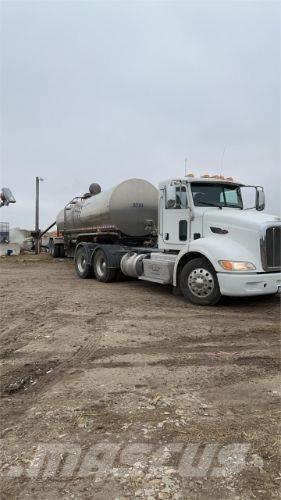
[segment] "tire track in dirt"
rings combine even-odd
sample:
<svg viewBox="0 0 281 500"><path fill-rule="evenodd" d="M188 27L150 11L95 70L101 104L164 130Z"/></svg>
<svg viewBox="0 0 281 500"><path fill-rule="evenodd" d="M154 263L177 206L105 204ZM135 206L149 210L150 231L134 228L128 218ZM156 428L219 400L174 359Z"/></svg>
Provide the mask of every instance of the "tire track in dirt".
<svg viewBox="0 0 281 500"><path fill-rule="evenodd" d="M20 369L13 372L13 377L17 379L26 379L26 385L24 384L18 389L25 388L27 394L31 392L37 392L41 391L43 387L56 382L58 375L62 381L64 374L69 368L81 368L88 360L93 358L101 341L104 332L106 328L105 323L100 317L102 315L98 315L98 318L91 316L91 320L88 319L82 326L79 322L79 329L86 329L83 331L87 331L87 326L91 328L89 333L90 337L77 351L64 361L60 361L54 362L53 360L47 361L39 361L32 364L27 364L28 370ZM9 384L5 384L2 393L10 392L8 385L18 384L16 380ZM36 372L38 375L36 385L32 385L36 376ZM96 322L94 336L92 326L93 322ZM45 367L41 370L41 365ZM11 392L17 392L17 390Z"/></svg>

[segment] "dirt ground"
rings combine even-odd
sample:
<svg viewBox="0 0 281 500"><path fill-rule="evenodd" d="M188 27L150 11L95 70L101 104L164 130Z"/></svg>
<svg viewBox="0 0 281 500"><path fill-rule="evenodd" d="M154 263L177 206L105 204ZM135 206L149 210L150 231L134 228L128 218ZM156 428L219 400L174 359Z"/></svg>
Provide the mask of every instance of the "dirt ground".
<svg viewBox="0 0 281 500"><path fill-rule="evenodd" d="M138 281L103 284L93 280L82 280L76 277L72 260L63 259L53 260L47 255L35 256L0 258L1 288L1 348L2 397L1 440L2 498L39 499L96 499L100 500L132 498L163 499L226 499L277 498L280 492L281 480L279 469L278 421L280 416L279 339L279 300L276 296L247 299L227 299L220 306L213 308L191 306L172 294L171 288Z"/></svg>

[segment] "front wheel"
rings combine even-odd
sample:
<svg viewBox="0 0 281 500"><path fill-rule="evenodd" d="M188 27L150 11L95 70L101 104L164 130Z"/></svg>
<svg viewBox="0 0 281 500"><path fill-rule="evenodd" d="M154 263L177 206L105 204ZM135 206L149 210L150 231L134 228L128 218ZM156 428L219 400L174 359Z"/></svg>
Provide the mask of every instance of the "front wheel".
<svg viewBox="0 0 281 500"><path fill-rule="evenodd" d="M181 271L180 280L180 288L184 297L194 304L199 305L215 305L220 301L221 297L218 280L215 270L208 260L204 258L196 258L186 263Z"/></svg>

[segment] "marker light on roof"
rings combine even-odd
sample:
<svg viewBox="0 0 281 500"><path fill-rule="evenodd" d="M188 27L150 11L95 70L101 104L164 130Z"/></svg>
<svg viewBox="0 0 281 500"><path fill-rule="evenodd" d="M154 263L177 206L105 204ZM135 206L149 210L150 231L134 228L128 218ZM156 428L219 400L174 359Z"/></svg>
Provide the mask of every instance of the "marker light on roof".
<svg viewBox="0 0 281 500"><path fill-rule="evenodd" d="M210 179L217 179L230 181L234 181L235 180L231 177L225 177L222 175L213 175L205 174L201 176L201 178ZM194 175L192 174L187 174L188 177L194 177Z"/></svg>

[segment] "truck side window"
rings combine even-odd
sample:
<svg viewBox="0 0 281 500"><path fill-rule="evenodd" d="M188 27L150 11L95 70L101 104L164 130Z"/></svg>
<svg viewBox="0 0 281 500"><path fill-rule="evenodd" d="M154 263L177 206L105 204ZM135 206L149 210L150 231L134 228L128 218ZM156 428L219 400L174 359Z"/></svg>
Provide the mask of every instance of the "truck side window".
<svg viewBox="0 0 281 500"><path fill-rule="evenodd" d="M188 207L187 196L186 186L177 186L176 189L176 202L173 206L169 206L166 201L166 209L185 209Z"/></svg>
<svg viewBox="0 0 281 500"><path fill-rule="evenodd" d="M165 208L169 210L175 209L185 209L188 207L187 196L186 186L176 186L175 199L169 200L168 201L167 194L166 192L166 197Z"/></svg>
<svg viewBox="0 0 281 500"><path fill-rule="evenodd" d="M180 186L176 188L176 208L181 209L186 209L187 207L187 196L186 187L184 186Z"/></svg>

